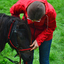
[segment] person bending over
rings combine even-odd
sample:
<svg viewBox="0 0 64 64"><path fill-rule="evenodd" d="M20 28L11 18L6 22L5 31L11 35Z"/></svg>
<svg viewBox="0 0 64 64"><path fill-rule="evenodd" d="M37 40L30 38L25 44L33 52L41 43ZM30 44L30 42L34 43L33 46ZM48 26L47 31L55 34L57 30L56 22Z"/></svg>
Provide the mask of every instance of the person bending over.
<svg viewBox="0 0 64 64"><path fill-rule="evenodd" d="M52 43L53 33L56 27L56 14L55 10L51 4L46 1L48 0L19 0L18 2L13 5L10 9L10 12L12 16L19 17L20 19L20 14L23 13L24 13L24 14L23 18L21 19L25 20L24 16L26 17L28 24L31 30L32 44L29 46L33 48L29 51L34 51L35 48L36 50L39 46L39 58L40 64L49 64L49 58L51 43ZM33 64L33 58L32 61L28 62L28 64Z"/></svg>

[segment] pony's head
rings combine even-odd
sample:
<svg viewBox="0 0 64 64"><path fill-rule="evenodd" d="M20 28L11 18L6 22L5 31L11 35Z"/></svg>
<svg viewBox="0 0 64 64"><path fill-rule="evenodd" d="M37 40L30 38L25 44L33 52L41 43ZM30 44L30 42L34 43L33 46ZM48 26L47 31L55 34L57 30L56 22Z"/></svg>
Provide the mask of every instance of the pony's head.
<svg viewBox="0 0 64 64"><path fill-rule="evenodd" d="M9 41L13 48L15 48L18 54L20 54L21 58L25 61L30 61L32 59L33 55L33 51L30 51L31 47L30 49L31 39L31 32L29 27L27 23L27 20L20 20L22 21L17 20L13 22L12 29L10 27L10 32L11 30L9 37L10 35L10 40Z"/></svg>
<svg viewBox="0 0 64 64"><path fill-rule="evenodd" d="M0 13L0 53L4 48L6 43L8 42L11 47L15 49L20 56L24 61L28 61L32 59L33 55L33 51L30 51L31 47L30 49L31 39L31 32L27 22L27 20L22 20L16 17L5 15L7 14Z"/></svg>

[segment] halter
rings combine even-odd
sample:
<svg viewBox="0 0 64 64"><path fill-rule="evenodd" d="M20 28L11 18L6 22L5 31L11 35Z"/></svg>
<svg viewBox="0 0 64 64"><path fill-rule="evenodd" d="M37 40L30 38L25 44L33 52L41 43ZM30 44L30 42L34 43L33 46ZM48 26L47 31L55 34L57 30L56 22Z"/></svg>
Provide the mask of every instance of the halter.
<svg viewBox="0 0 64 64"><path fill-rule="evenodd" d="M20 57L20 61L19 64L21 64L21 54L20 54L20 51L27 51L27 50L31 50L31 48L27 48L27 49L20 49L13 45L12 41L11 41L11 32L12 32L13 26L14 23L17 24L18 21L13 21L10 26L9 33L8 33L8 39L10 43L15 49L18 50L18 52ZM27 61L26 64L27 64ZM16 22L16 23L15 22ZM15 26L16 27L16 26Z"/></svg>
<svg viewBox="0 0 64 64"><path fill-rule="evenodd" d="M10 38L11 34L12 30L11 32L12 28L12 27L15 22L14 20L11 24L8 35L8 39L10 43L16 50L23 51L31 50L31 48L24 49L20 49L13 45L12 41L11 40L11 36ZM17 21L16 20L16 22L17 22Z"/></svg>

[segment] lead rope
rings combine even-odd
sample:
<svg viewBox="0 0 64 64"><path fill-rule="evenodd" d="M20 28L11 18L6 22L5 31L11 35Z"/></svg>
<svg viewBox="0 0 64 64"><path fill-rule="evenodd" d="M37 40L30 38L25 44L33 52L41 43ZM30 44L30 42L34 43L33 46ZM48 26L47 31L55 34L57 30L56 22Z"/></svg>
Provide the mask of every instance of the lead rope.
<svg viewBox="0 0 64 64"><path fill-rule="evenodd" d="M21 64L21 56L20 51L18 51L20 59L19 62L19 64ZM29 64L27 62L24 64Z"/></svg>
<svg viewBox="0 0 64 64"><path fill-rule="evenodd" d="M21 64L21 56L20 51L18 51L20 59L19 62L19 64Z"/></svg>

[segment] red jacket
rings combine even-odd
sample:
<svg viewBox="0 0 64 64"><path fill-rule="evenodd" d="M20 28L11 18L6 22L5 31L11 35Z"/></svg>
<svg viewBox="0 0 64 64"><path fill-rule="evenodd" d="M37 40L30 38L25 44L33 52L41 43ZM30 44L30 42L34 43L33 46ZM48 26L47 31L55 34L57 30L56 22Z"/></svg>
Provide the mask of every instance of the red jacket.
<svg viewBox="0 0 64 64"><path fill-rule="evenodd" d="M30 3L34 2L35 1L40 1L44 3L45 5L46 10L45 8L46 12L45 15L41 18L40 22L32 22L31 20L27 19L28 21L28 23L30 27L32 36L32 40L36 39L39 46L41 45L41 43L45 42L43 41L47 41L51 39L52 39L53 35L53 31L55 30L56 26L56 13L53 7L50 3L47 2L47 0L20 0L10 8L10 12L12 16L14 16L19 17L20 15L20 13L25 13L25 14L27 18L27 13L26 9Z"/></svg>

